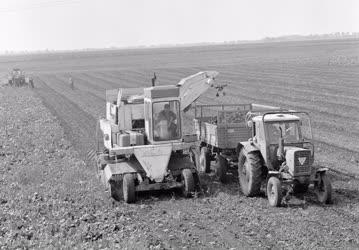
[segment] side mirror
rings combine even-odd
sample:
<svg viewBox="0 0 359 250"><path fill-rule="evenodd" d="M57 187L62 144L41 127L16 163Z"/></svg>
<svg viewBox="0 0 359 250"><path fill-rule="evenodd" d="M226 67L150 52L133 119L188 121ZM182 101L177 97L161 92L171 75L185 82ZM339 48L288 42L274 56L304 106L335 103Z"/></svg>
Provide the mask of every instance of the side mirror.
<svg viewBox="0 0 359 250"><path fill-rule="evenodd" d="M251 120L247 122L247 126L250 128L254 127L253 126L253 120L252 122Z"/></svg>

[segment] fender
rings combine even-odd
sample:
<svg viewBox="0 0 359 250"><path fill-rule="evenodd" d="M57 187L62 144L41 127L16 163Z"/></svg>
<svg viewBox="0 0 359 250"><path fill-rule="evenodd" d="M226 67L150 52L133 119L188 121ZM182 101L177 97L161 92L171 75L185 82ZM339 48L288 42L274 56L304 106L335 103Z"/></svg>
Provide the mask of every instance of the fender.
<svg viewBox="0 0 359 250"><path fill-rule="evenodd" d="M316 172L316 173L320 173L327 172L329 169L326 167L321 167L317 169Z"/></svg>
<svg viewBox="0 0 359 250"><path fill-rule="evenodd" d="M251 153L249 152L259 151L259 149L252 143L248 141L244 142L240 142L237 146L237 151L239 155L239 152L243 149L245 153Z"/></svg>

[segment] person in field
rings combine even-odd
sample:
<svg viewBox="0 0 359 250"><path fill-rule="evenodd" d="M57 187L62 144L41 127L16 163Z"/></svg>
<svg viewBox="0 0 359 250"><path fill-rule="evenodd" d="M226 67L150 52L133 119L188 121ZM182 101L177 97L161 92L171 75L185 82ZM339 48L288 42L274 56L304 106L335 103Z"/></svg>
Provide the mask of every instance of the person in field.
<svg viewBox="0 0 359 250"><path fill-rule="evenodd" d="M72 77L69 77L69 84L71 89L74 90L74 82Z"/></svg>

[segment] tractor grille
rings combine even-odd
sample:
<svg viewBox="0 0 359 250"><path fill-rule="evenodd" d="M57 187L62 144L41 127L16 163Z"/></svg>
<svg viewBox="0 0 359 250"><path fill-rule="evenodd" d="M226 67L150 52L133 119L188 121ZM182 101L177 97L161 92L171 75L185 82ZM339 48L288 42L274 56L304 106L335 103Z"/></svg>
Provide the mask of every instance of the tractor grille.
<svg viewBox="0 0 359 250"><path fill-rule="evenodd" d="M295 169L294 173L297 174L299 174L310 173L311 169L310 168L310 151L308 150L301 150L303 151L299 151L295 152Z"/></svg>

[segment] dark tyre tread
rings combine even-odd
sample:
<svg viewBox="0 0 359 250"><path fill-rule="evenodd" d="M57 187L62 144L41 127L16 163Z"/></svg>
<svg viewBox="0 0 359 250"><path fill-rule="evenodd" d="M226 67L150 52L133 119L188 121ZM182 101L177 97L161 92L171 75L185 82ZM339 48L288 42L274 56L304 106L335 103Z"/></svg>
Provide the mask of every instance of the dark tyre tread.
<svg viewBox="0 0 359 250"><path fill-rule="evenodd" d="M228 165L227 161L223 156L219 155L218 154L216 161L215 171L217 176L219 177L219 179L222 183L226 183L227 181L227 175Z"/></svg>
<svg viewBox="0 0 359 250"><path fill-rule="evenodd" d="M241 150L238 163L238 170L240 183L243 194L249 197L255 196L259 194L261 186L262 178L262 165L260 156L258 152L254 152L246 153L242 150ZM245 174L243 173L243 169L247 160L249 167L249 173L247 169Z"/></svg>
<svg viewBox="0 0 359 250"><path fill-rule="evenodd" d="M282 189L280 180L276 177L273 176L269 178L267 185L267 196L270 206L274 207L278 207L281 205L282 197Z"/></svg>
<svg viewBox="0 0 359 250"><path fill-rule="evenodd" d="M332 199L332 188L330 180L326 174L324 173L322 173L320 178L321 180L321 186L318 185L318 182L315 186L315 191L317 195L318 201L323 204L327 204L331 203Z"/></svg>
<svg viewBox="0 0 359 250"><path fill-rule="evenodd" d="M187 198L191 197L192 195L195 191L195 183L193 175L190 169L183 169L182 172L182 181L183 185L182 190L183 196Z"/></svg>

